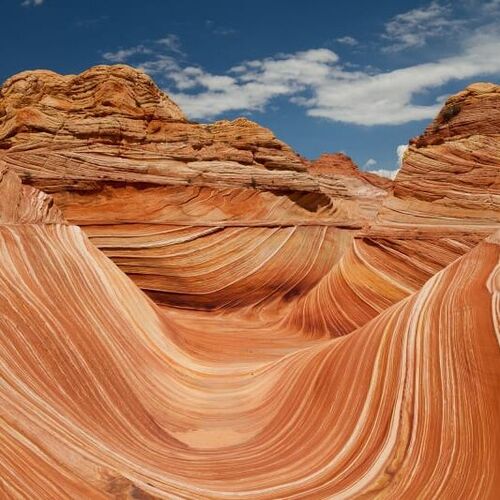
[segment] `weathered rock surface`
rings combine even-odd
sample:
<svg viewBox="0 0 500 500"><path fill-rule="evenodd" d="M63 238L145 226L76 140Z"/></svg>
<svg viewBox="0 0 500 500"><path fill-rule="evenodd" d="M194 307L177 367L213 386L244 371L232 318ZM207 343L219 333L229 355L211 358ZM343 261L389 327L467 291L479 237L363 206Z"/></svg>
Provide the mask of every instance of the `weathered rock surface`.
<svg viewBox="0 0 500 500"><path fill-rule="evenodd" d="M385 190L390 190L393 183L390 179L385 178L373 173L360 170L350 157L342 153L324 153L309 166L309 171L328 176L337 176L341 175L349 177L361 179L373 185L381 188Z"/></svg>
<svg viewBox="0 0 500 500"><path fill-rule="evenodd" d="M198 345L217 339L220 356L212 360L197 356L183 322L172 311L159 309L73 225L0 225L0 372L3 382L0 388L0 471L4 497L53 498L223 498L369 497L404 498L463 495L493 498L499 494L500 406L500 352L498 347L499 237L488 240L429 280L421 290L391 307L351 335L318 344L301 344L283 329L281 346L266 330L249 338L239 335L240 350L281 348L281 360L245 359L236 354L227 330L214 330L214 321L198 325ZM444 466L442 449L450 450Z"/></svg>
<svg viewBox="0 0 500 500"><path fill-rule="evenodd" d="M408 228L426 231L432 226L435 230L444 229L474 231L478 230L493 231L500 221L500 85L480 83L469 86L462 92L448 99L440 113L421 136L412 140L404 158L403 166L394 182L394 195L387 199L379 216L379 225L386 227Z"/></svg>
<svg viewBox="0 0 500 500"><path fill-rule="evenodd" d="M64 223L64 217L56 206L54 206L53 199L48 195L30 186L23 185L20 178L13 172L0 166L0 224L54 223Z"/></svg>
<svg viewBox="0 0 500 500"><path fill-rule="evenodd" d="M16 172L28 183L51 194L67 219L85 229L93 241L158 302L180 306L224 307L229 304L256 303L276 297L276 291L287 297L295 297L313 287L340 255L340 248L373 219L388 194L388 184L368 182L357 170L323 175L266 129L245 119L202 125L188 122L177 106L142 73L125 66L99 66L76 76L63 76L44 71L22 73L5 82L0 92L0 164Z"/></svg>
<svg viewBox="0 0 500 500"><path fill-rule="evenodd" d="M361 225L372 217L385 195L385 191L356 177L310 175L308 163L266 129L248 120L221 121L210 125L201 125L188 122L178 107L144 74L126 66L98 66L76 76L64 76L45 71L26 72L13 77L4 84L0 92L0 160L42 190L53 193L57 202L60 192L76 192L98 193L105 188L117 190L117 196L122 196L120 186L186 186L210 195L213 189L251 189L246 195L254 198L250 202L266 205L269 213L278 205L291 205L283 194L291 194L299 222L316 221L323 215L332 223ZM216 222L233 221L233 215L221 212ZM268 193L279 193L277 199L273 196L259 197L262 190ZM59 206L77 204L67 197ZM269 222L265 215L255 222ZM315 193L316 202L311 202L311 193ZM161 191L162 200L170 194ZM352 200L361 202L358 207Z"/></svg>
<svg viewBox="0 0 500 500"><path fill-rule="evenodd" d="M10 79L0 90L0 446L0 496L8 498L372 498L497 498L500 494L500 356L499 343L500 251L499 210L500 93L497 86L479 83L451 98L423 136L412 141L395 183L359 171L345 155L326 155L310 164L266 130L246 120L203 125L188 123L180 109L145 76L130 68L100 66L75 77L41 71L24 73Z"/></svg>

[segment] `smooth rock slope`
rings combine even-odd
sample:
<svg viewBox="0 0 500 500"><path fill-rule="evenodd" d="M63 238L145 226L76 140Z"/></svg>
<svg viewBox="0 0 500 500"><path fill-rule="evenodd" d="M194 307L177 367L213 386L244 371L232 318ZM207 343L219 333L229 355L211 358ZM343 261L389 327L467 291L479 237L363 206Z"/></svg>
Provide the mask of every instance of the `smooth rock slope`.
<svg viewBox="0 0 500 500"><path fill-rule="evenodd" d="M491 238L428 281L421 291L403 300L351 335L299 350L276 361L220 363L201 359L185 351L177 341L183 331L169 313L159 309L73 225L41 224L0 225L1 266L0 271L0 362L3 383L0 389L2 425L0 455L2 490L5 497L54 498L226 498L373 497L458 496L493 498L498 494L500 355L498 340L499 252L498 236Z"/></svg>
<svg viewBox="0 0 500 500"><path fill-rule="evenodd" d="M0 92L0 498L209 498L497 498L500 494L500 155L500 90L494 84L475 84L450 99L423 135L411 141L395 183L360 171L345 154L328 154L310 163L263 128L244 119L207 125L189 122L178 107L144 74L126 66L99 66L72 77L45 71L24 72L6 81Z"/></svg>

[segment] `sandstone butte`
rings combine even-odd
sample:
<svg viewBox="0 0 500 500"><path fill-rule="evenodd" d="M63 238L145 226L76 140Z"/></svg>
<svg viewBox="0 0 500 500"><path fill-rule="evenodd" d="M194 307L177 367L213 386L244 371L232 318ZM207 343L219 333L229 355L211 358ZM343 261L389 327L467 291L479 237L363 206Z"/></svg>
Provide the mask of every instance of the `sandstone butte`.
<svg viewBox="0 0 500 500"><path fill-rule="evenodd" d="M266 129L244 119L207 125L188 122L181 110L142 73L125 66L98 66L74 77L43 71L24 72L9 79L0 90L0 494L4 498L213 498L498 498L500 494L500 205L500 86L477 83L451 98L421 136L411 140L395 183L359 171L346 155L324 155L314 162L303 159Z"/></svg>

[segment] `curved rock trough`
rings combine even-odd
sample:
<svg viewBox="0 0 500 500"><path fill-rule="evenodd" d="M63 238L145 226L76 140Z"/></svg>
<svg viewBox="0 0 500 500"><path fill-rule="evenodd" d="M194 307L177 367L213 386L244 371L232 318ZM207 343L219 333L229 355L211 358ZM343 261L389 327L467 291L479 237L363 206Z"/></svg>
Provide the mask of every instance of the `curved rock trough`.
<svg viewBox="0 0 500 500"><path fill-rule="evenodd" d="M420 137L411 140L395 182L362 172L343 154L330 154L310 163L264 128L245 119L195 124L145 74L126 66L98 66L73 77L45 71L24 72L6 81L0 93L0 496L7 498L183 498L190 499L365 498L498 498L500 491L500 86L476 83L452 98Z"/></svg>

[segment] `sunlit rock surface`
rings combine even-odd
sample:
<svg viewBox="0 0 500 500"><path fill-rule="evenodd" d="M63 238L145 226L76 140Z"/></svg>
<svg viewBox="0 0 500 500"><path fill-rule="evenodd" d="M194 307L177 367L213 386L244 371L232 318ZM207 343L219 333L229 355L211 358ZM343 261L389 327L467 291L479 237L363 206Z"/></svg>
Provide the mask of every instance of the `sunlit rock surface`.
<svg viewBox="0 0 500 500"><path fill-rule="evenodd" d="M500 294L499 173L500 87L477 83L451 99L421 137L412 140L395 183L360 172L345 154L325 155L313 163L303 159L265 129L247 120L201 125L188 122L179 108L144 75L130 68L100 66L74 77L43 71L22 73L5 82L0 94L0 444L0 495L9 498L463 498L497 498L500 494Z"/></svg>
<svg viewBox="0 0 500 500"><path fill-rule="evenodd" d="M144 74L126 66L99 66L76 76L63 76L47 71L24 72L9 79L0 90L0 163L18 173L25 182L50 193L69 221L81 226L95 243L159 303L188 307L214 308L261 304L282 296L286 302L312 288L338 259L356 232L372 221L389 192L390 183L381 179L379 183L368 182L357 170L322 174L266 129L245 119L202 125L188 122L178 107Z"/></svg>

